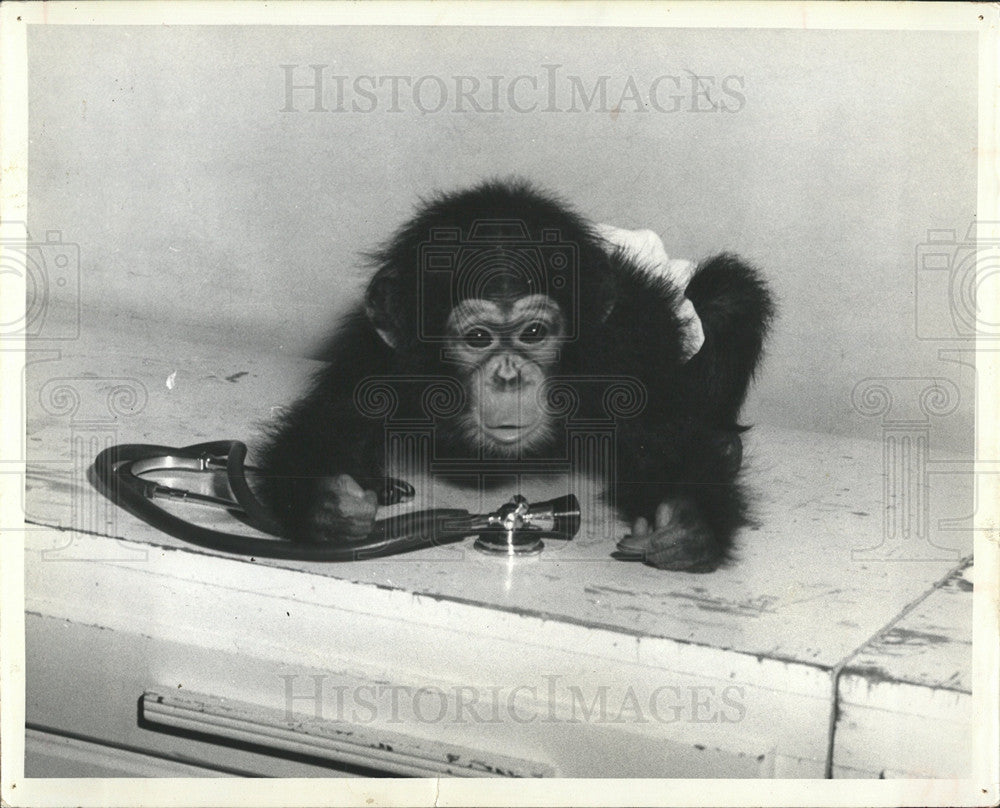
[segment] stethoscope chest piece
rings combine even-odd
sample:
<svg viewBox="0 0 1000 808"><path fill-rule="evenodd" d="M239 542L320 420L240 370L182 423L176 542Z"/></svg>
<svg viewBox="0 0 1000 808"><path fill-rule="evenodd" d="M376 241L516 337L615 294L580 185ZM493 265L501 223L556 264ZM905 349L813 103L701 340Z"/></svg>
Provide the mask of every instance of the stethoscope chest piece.
<svg viewBox="0 0 1000 808"><path fill-rule="evenodd" d="M579 505L573 496L563 497L533 506L522 495L517 495L493 513L488 515L486 529L480 532L473 546L479 551L492 556L528 556L540 554L544 547L543 537L562 539L572 537L580 527Z"/></svg>

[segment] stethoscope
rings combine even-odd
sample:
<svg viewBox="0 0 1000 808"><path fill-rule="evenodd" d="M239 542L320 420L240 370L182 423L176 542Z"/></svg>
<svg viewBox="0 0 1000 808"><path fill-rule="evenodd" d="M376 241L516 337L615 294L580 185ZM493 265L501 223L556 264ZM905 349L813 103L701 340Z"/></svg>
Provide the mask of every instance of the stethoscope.
<svg viewBox="0 0 1000 808"><path fill-rule="evenodd" d="M541 551L544 539L570 540L578 533L582 519L578 500L572 494L532 505L520 494L491 513L473 514L465 510L438 508L402 514L376 521L370 535L359 541L310 543L288 540L279 524L254 494L247 481L246 466L247 446L239 441L212 441L179 448L148 444L120 444L104 450L95 458L94 467L99 489L114 502L168 535L205 548L254 557L322 561L351 561L398 554L428 547L453 543L476 535L475 547L485 553L504 556L532 555ZM258 538L206 528L170 513L154 501L159 499L191 503L227 511L251 527L276 538ZM173 487L143 476L177 470L212 473L224 470L231 497L210 495ZM412 500L415 490L408 482L390 477L378 493L381 506Z"/></svg>

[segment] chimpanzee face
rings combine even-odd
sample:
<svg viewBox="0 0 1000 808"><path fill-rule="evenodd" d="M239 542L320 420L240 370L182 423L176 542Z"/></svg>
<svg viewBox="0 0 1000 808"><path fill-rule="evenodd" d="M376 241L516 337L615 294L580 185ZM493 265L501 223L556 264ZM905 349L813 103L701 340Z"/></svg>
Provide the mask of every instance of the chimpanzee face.
<svg viewBox="0 0 1000 808"><path fill-rule="evenodd" d="M467 391L469 406L461 420L464 434L470 444L503 455L513 455L543 444L550 436L552 425L544 406L542 384L555 364L566 321L561 307L548 295L531 294L517 297L477 298L460 301L448 316L446 358L457 364Z"/></svg>

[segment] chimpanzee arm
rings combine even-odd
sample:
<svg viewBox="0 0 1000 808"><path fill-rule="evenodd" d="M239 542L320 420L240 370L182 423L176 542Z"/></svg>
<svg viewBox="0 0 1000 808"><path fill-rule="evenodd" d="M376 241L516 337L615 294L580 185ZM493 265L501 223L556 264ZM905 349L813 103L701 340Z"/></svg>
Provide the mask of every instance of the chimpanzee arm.
<svg viewBox="0 0 1000 808"><path fill-rule="evenodd" d="M647 562L670 570L711 571L729 555L737 529L747 521L746 497L736 479L739 463L739 412L760 357L774 308L767 286L756 271L732 255L722 255L704 262L696 271L685 292L700 316L705 338L700 350L688 361L669 351L679 324L669 316L677 291L663 290L658 336L642 340L647 358L644 379L650 392L650 406L637 420L623 422L619 430L619 474L615 499L620 512L633 526L633 545L643 548ZM649 302L629 303L632 307L648 308ZM651 283L647 295L654 298L657 289Z"/></svg>
<svg viewBox="0 0 1000 808"><path fill-rule="evenodd" d="M292 539L316 539L317 506L324 497L330 498L330 488L340 475L348 475L366 488L374 488L383 476L384 454L381 422L366 417L357 407L353 394L359 382L367 376L386 374L391 353L365 318L359 315L348 319L331 344L326 356L328 363L315 374L310 391L292 406L270 431L261 454L260 465L264 469L259 493ZM325 538L336 538L332 529Z"/></svg>
<svg viewBox="0 0 1000 808"><path fill-rule="evenodd" d="M707 423L724 428L735 426L750 383L760 360L764 341L774 313L774 305L767 286L757 271L731 254L723 254L706 261L698 267L686 290L686 296L692 301L701 320L705 339L701 348L681 369L681 382L690 392L692 399L705 414Z"/></svg>

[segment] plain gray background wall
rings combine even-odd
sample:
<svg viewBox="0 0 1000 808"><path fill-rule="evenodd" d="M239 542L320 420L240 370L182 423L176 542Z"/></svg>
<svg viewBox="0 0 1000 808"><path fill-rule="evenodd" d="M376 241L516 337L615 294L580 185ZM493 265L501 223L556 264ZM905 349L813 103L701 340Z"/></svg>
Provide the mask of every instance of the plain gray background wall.
<svg viewBox="0 0 1000 808"><path fill-rule="evenodd" d="M375 246L408 216L419 195L499 175L520 174L563 196L591 219L658 231L672 256L697 258L733 249L765 269L782 307L763 374L748 403L747 420L875 437L878 426L851 408L854 384L869 376L949 378L961 387L959 410L934 424L934 447L970 450L973 374L937 356L950 342L918 338L918 316L944 331L951 318L948 293L916 296L917 250L931 229L954 229L961 242L976 213L977 40L975 33L749 30L432 28L32 27L29 34L29 227L35 239L52 229L80 245L84 325L123 321L126 312L156 328L169 355L171 333L209 333L220 344L258 345L261 351L307 354L321 342L336 315L356 300L364 281L360 253ZM404 83L396 113L387 84L376 90L376 108L350 89L358 76L439 77L450 95L438 112L435 78L423 81L419 105ZM311 64L325 65L326 107L336 107L334 75L346 76L346 111L313 112L311 91L293 93L294 112L286 112L286 64L298 84L312 81ZM502 83L500 112L478 111L455 98L455 75ZM572 111L571 76L589 92L607 75L608 105ZM536 79L519 83L514 103L539 107L521 114L507 104L506 89L519 74ZM556 111L547 111L547 65L558 65ZM648 106L618 101L632 79ZM709 97L691 101L690 76L703 76ZM657 84L661 112L648 105L650 84L664 74L678 78ZM490 90L479 90L480 105L490 106ZM729 108L700 113L712 100Z"/></svg>

